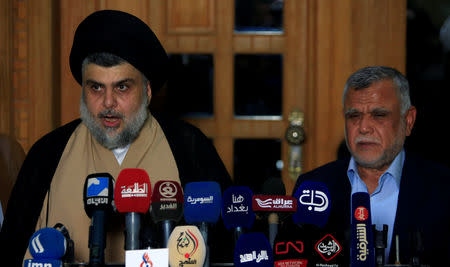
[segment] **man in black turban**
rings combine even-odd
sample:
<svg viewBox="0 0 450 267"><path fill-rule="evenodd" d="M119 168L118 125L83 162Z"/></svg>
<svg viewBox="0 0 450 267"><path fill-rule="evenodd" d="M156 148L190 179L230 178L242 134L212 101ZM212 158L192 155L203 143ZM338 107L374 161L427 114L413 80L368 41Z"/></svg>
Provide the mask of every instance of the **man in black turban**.
<svg viewBox="0 0 450 267"><path fill-rule="evenodd" d="M231 179L211 142L195 127L185 122L150 113L148 107L152 94L163 86L168 76L168 58L158 39L149 27L137 17L121 11L105 10L93 13L80 23L76 31L70 57L71 72L82 88L82 96L80 100L80 119L71 122L47 134L33 145L24 162L11 195L0 236L0 255L5 266L21 266L26 252L29 238L38 229L61 223L67 227L75 245L74 262L89 262L88 236L90 220L83 209L83 186L87 176L94 173L110 173L116 180L121 170L127 168L144 169L149 175L152 185L161 180L171 180L180 182L182 186L191 181L217 181L223 190L231 184ZM124 262L123 218L112 218L108 223L105 262ZM145 217L141 238L143 248L160 246L153 222Z"/></svg>

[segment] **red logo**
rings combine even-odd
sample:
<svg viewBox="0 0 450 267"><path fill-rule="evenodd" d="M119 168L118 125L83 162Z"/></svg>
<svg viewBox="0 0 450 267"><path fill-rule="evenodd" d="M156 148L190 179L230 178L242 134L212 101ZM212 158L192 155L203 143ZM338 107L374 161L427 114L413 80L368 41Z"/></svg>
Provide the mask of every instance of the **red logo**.
<svg viewBox="0 0 450 267"><path fill-rule="evenodd" d="M360 221L364 221L368 219L369 215L368 211L364 206L360 206L355 209L354 215L355 219L359 220Z"/></svg>
<svg viewBox="0 0 450 267"><path fill-rule="evenodd" d="M283 260L275 261L275 267L306 267L308 261L305 259L286 259L288 260Z"/></svg>
<svg viewBox="0 0 450 267"><path fill-rule="evenodd" d="M142 258L143 258L143 262L141 263L140 267L153 267L153 264L150 259L147 253L148 252L145 252Z"/></svg>
<svg viewBox="0 0 450 267"><path fill-rule="evenodd" d="M275 248L275 254L287 254L291 248L295 249L298 253L303 253L304 248L303 243L302 241L295 241L295 245L293 242L289 241L287 242L280 242L276 243Z"/></svg>
<svg viewBox="0 0 450 267"><path fill-rule="evenodd" d="M328 234L325 236L320 240L319 240L315 246L315 249L319 254L325 261L329 261L339 254L342 250L341 246L337 241L331 234Z"/></svg>

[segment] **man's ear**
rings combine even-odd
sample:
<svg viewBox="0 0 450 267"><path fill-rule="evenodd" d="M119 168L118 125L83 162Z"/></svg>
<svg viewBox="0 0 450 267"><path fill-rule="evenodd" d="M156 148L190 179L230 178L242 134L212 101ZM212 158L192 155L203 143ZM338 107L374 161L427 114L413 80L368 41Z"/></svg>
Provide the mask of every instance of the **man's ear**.
<svg viewBox="0 0 450 267"><path fill-rule="evenodd" d="M417 111L415 107L413 106L411 106L408 111L407 111L405 115L406 127L406 136L409 136L411 133L416 119L416 115Z"/></svg>
<svg viewBox="0 0 450 267"><path fill-rule="evenodd" d="M148 101L147 105L151 104L150 103L151 98L152 94L151 85L150 87L150 83L151 82L147 81L146 89L148 90L146 90L147 96L147 101Z"/></svg>

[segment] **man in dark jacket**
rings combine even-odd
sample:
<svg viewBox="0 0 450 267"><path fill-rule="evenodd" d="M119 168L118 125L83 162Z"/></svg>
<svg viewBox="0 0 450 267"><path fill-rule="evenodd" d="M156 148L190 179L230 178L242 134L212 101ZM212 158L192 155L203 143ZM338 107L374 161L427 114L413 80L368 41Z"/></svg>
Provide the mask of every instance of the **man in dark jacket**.
<svg viewBox="0 0 450 267"><path fill-rule="evenodd" d="M393 263L395 259L395 237L399 238L399 255L402 263L408 263L414 257L433 265L449 263L450 244L446 241L450 239L450 198L447 192L450 184L450 170L437 164L421 159L411 153L405 152L403 146L406 137L410 135L416 116L416 108L411 105L407 80L399 71L388 67L375 66L361 69L351 75L345 85L343 97L343 111L345 119L345 131L346 143L351 155L349 159L332 162L300 176L294 189L294 193L303 181L320 181L326 184L330 193L331 212L327 226L335 231L349 233L351 218L351 195L357 192L366 192L370 195L372 222L380 231L384 224L388 226L388 240L385 255L388 262ZM349 239L345 247L349 248ZM416 242L419 238L423 242Z"/></svg>
<svg viewBox="0 0 450 267"><path fill-rule="evenodd" d="M2 259L9 266L21 266L29 239L35 230L61 223L67 227L75 244L75 262L89 262L88 236L90 220L83 209L83 187L86 177L93 173L109 173L116 179L121 170L127 168L139 168L148 171L152 185L161 180L179 181L183 187L187 182L208 180L218 182L223 190L231 184L231 179L211 142L195 127L186 123L150 113L148 109L152 93L161 88L168 75L168 58L158 39L147 25L135 16L119 11L104 10L93 13L80 23L76 31L70 57L70 65L73 76L83 88L80 106L81 118L59 128L46 135L34 144L24 162L11 196L0 237ZM124 262L123 222L109 222L105 258L106 262ZM154 246L155 241L143 240L145 246ZM144 229L147 238L152 231ZM153 228L150 224L143 228Z"/></svg>

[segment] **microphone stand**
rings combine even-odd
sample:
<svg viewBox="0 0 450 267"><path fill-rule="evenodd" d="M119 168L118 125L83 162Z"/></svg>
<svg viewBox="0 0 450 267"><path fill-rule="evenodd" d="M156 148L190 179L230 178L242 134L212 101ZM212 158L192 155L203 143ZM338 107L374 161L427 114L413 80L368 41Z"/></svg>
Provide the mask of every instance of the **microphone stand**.
<svg viewBox="0 0 450 267"><path fill-rule="evenodd" d="M210 264L209 255L210 254L208 242L208 224L205 222L201 222L198 226L199 229L202 235L205 242L206 251L206 255L205 260L203 267L209 267Z"/></svg>
<svg viewBox="0 0 450 267"><path fill-rule="evenodd" d="M379 231L376 229L376 225L372 225L374 236L375 257L375 263L377 267L383 267L385 264L385 250L387 246L388 225L384 224L383 226L383 230Z"/></svg>
<svg viewBox="0 0 450 267"><path fill-rule="evenodd" d="M128 250L136 250L140 248L139 246L139 242L140 224L141 224L140 219L140 214L136 212L128 212L130 213L126 213L125 217L126 223L126 243L125 241L126 246L125 249Z"/></svg>

